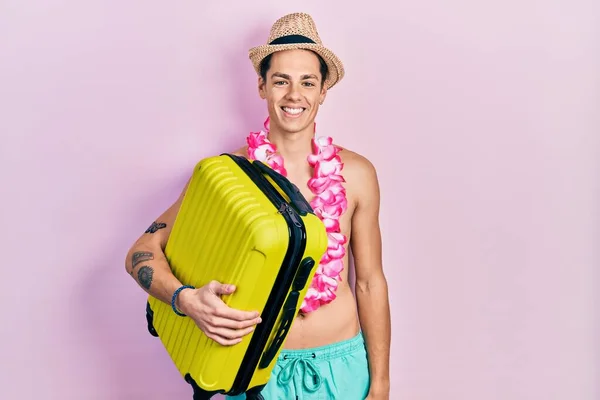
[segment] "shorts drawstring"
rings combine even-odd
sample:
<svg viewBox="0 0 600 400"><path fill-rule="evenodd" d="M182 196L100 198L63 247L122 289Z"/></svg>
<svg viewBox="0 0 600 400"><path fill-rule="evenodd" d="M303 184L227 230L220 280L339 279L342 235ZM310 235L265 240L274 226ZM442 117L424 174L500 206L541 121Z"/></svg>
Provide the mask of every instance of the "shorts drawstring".
<svg viewBox="0 0 600 400"><path fill-rule="evenodd" d="M277 379L280 385L281 384L287 385L293 379L296 374L297 367L301 367L301 371L298 371L302 376L303 385L307 392L314 393L322 386L322 377L318 368L312 360L316 357L314 353L307 357L294 357L285 365L279 373ZM283 358L288 360L288 355Z"/></svg>

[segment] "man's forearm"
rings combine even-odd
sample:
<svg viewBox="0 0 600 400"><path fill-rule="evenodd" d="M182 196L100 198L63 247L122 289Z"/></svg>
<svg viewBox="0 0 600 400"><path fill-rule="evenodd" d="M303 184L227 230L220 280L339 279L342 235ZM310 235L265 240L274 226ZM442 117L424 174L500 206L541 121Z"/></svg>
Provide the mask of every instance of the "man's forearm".
<svg viewBox="0 0 600 400"><path fill-rule="evenodd" d="M370 278L363 282L357 281L356 288L356 293L360 323L364 334L367 348L371 381L371 390L385 392L389 391L389 360L391 336L391 325L387 283L385 278L382 274Z"/></svg>
<svg viewBox="0 0 600 400"><path fill-rule="evenodd" d="M172 295L177 288L181 286L181 282L174 276L162 249L158 246L140 241L133 246L127 254L126 263L126 270L138 284L142 289L152 296L170 305Z"/></svg>

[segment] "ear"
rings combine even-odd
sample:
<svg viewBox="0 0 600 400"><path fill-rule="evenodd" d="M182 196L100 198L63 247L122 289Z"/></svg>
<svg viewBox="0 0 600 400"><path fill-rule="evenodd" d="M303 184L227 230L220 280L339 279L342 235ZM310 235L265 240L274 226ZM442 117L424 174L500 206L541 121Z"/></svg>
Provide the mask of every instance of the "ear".
<svg viewBox="0 0 600 400"><path fill-rule="evenodd" d="M324 84L323 87L321 90L321 92L319 98L319 102L321 106L324 102L327 94L327 89Z"/></svg>
<svg viewBox="0 0 600 400"><path fill-rule="evenodd" d="M259 95L263 101L266 97L266 90L265 85L266 87L266 83L259 75L258 82L258 87Z"/></svg>

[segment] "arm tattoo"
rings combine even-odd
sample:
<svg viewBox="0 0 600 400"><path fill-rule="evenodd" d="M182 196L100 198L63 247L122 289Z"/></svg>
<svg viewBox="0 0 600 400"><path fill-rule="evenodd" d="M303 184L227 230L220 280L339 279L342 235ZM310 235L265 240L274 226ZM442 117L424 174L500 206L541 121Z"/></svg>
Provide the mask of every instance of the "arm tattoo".
<svg viewBox="0 0 600 400"><path fill-rule="evenodd" d="M153 270L151 267L147 266L143 266L139 269L138 274L138 280L141 286L147 290L149 290L151 286L153 277Z"/></svg>
<svg viewBox="0 0 600 400"><path fill-rule="evenodd" d="M132 256L132 272L134 271L133 270L139 263L151 260L155 259L154 258L154 256L152 252L135 252Z"/></svg>
<svg viewBox="0 0 600 400"><path fill-rule="evenodd" d="M147 233L154 233L160 229L162 229L166 227L166 225L165 223L161 223L153 222L149 228L144 232Z"/></svg>

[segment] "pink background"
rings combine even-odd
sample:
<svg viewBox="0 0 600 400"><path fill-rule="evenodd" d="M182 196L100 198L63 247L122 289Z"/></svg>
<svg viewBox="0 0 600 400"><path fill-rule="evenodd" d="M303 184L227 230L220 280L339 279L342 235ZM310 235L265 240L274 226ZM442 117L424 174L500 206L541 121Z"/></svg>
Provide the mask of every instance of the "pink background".
<svg viewBox="0 0 600 400"><path fill-rule="evenodd" d="M389 279L393 317L392 400L591 400L600 398L599 326L598 314L600 215L600 38L598 1L457 1L367 2L368 6L352 9L347 1L309 1L301 8L284 2L122 1L4 1L0 5L0 143L2 272L0 342L0 398L69 400L190 399L190 388L179 377L158 340L147 334L144 316L145 295L124 271L124 256L132 241L175 199L197 159L238 147L249 130L259 128L265 116L246 49L265 41L271 23L286 12L307 11L313 14L323 39L346 62L347 78L331 91L318 119L320 132L333 135L338 143L363 153L375 163L381 180L385 270Z"/></svg>

